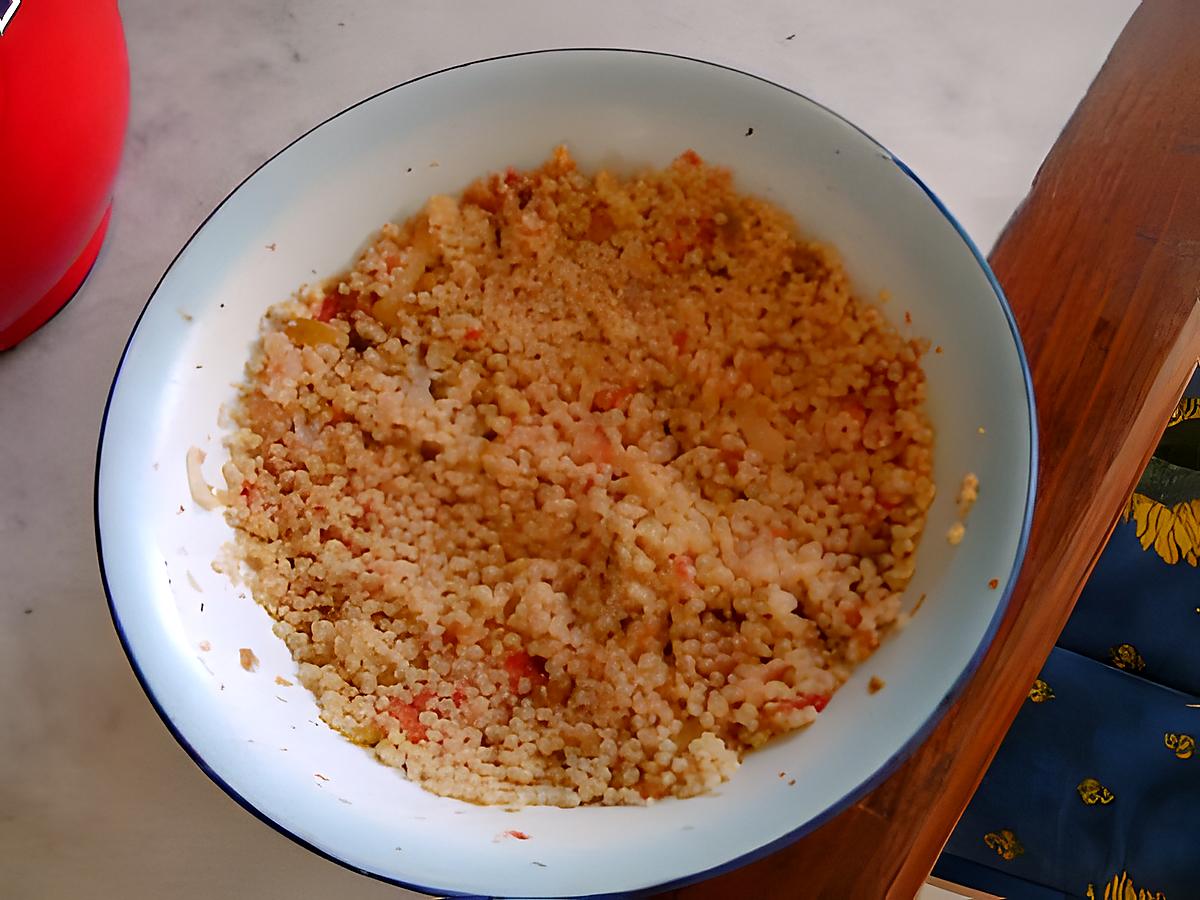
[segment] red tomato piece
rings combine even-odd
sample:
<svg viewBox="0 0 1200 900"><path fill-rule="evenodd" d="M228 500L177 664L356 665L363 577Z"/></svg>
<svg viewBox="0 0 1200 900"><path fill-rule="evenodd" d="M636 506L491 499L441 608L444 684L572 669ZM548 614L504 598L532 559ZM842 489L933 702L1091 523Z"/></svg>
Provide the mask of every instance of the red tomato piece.
<svg viewBox="0 0 1200 900"><path fill-rule="evenodd" d="M335 316L339 308L339 301L336 294L325 295L320 309L315 317L318 321L327 322Z"/></svg>
<svg viewBox="0 0 1200 900"><path fill-rule="evenodd" d="M693 558L690 555L682 554L674 558L673 565L673 572L681 585L690 587L695 585L695 580L696 570Z"/></svg>
<svg viewBox="0 0 1200 900"><path fill-rule="evenodd" d="M795 708L800 709L807 707L812 707L816 712L820 713L826 706L830 699L829 695L811 694L800 694L790 702Z"/></svg>
<svg viewBox="0 0 1200 900"><path fill-rule="evenodd" d="M670 260L677 264L682 263L684 257L689 249L688 244L680 234L676 233L666 244L666 251Z"/></svg>
<svg viewBox="0 0 1200 900"><path fill-rule="evenodd" d="M607 387L597 390L593 398L593 406L600 411L607 411L618 407L636 391L635 387L630 386L622 388Z"/></svg>
<svg viewBox="0 0 1200 900"><path fill-rule="evenodd" d="M519 650L509 654L504 661L504 665L509 677L510 688L513 693L519 693L520 680L528 677L531 686L544 685L548 680L541 661L536 660L523 650Z"/></svg>
<svg viewBox="0 0 1200 900"><path fill-rule="evenodd" d="M431 701L435 700L437 695L435 691L426 689L415 694L413 700L407 703L398 699L392 699L386 713L398 721L406 736L413 742L421 742L427 739L427 728L419 719L420 713L426 711Z"/></svg>

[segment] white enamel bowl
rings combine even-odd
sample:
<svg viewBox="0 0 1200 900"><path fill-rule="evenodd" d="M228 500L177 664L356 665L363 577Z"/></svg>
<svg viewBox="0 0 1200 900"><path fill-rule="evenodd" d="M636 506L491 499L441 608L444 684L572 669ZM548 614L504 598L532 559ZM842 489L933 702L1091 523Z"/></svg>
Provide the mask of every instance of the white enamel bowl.
<svg viewBox="0 0 1200 900"><path fill-rule="evenodd" d="M134 329L114 381L97 456L96 535L113 618L134 670L167 726L200 766L245 808L318 853L378 878L443 894L538 897L620 894L684 882L745 862L810 830L880 781L926 735L980 659L995 630L1023 555L1035 483L1035 420L1029 375L1010 311L979 252L940 203L905 166L854 126L799 94L743 73L694 60L632 51L576 50L519 55L474 63L403 84L357 104L299 138L251 175L203 223L166 272ZM309 694L274 682L295 669L264 611L209 565L231 535L219 512L199 510L188 495L184 454L193 445L206 450L209 483L220 483L222 402L231 399L264 309L306 281L342 270L381 222L412 214L432 193L456 191L487 170L535 166L564 141L584 167L662 165L690 146L709 161L733 167L740 188L786 207L806 233L837 245L862 296L891 291L887 314L945 349L928 357L929 410L938 432L935 469L938 492L906 603L928 597L908 628L896 635L840 690L815 725L751 755L732 780L707 797L637 808L527 809L516 812L472 806L428 794L321 724ZM946 542L960 479L971 470L983 484L962 545ZM255 674L238 666L238 648L251 647L262 662ZM886 689L872 696L865 687L872 674L886 680ZM495 839L510 829L527 833L529 840Z"/></svg>

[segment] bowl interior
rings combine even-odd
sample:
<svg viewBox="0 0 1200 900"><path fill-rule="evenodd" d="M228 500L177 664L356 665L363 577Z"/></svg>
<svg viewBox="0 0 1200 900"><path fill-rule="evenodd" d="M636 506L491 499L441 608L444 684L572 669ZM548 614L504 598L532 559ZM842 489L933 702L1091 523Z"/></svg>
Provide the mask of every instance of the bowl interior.
<svg viewBox="0 0 1200 900"><path fill-rule="evenodd" d="M359 104L304 136L255 173L205 222L165 275L137 327L116 378L103 434L97 481L97 527L114 616L135 667L167 722L216 779L276 826L358 870L435 891L530 897L617 893L683 879L760 851L829 815L876 780L938 715L989 639L1023 547L1033 487L1033 411L1021 352L1005 307L977 254L922 186L882 148L844 121L798 94L728 69L674 57L619 51L566 51L501 58L421 78ZM321 724L312 698L294 682L294 666L263 609L210 565L231 535L220 514L197 508L188 495L184 455L193 444L207 451L207 480L217 485L223 456L218 408L232 397L264 310L300 285L343 269L381 222L410 215L434 192L454 192L485 171L535 165L563 141L586 168L662 165L690 146L709 161L733 167L739 187L786 207L806 233L837 245L861 296L890 291L886 315L944 348L927 358L930 413L938 432L935 469L938 492L905 605L925 594L923 608L837 694L816 725L751 755L733 779L709 796L640 808L484 809L427 794ZM966 472L978 473L982 487L961 546L947 544L959 483ZM254 674L239 667L242 646L262 659ZM872 674L887 682L877 695L865 689ZM512 829L529 834L528 841L502 836Z"/></svg>

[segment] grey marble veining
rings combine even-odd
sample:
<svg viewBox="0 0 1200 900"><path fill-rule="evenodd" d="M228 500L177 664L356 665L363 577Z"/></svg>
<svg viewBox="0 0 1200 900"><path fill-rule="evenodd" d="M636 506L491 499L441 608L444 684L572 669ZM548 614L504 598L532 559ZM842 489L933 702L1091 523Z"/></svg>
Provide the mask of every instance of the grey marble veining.
<svg viewBox="0 0 1200 900"><path fill-rule="evenodd" d="M985 249L993 241L1135 5L1134 0L1083 0L988 2L769 0L754 5L616 0L596 4L470 0L123 0L133 85L131 125L109 239L90 281L68 309L38 335L0 358L0 675L4 698L0 753L0 895L25 898L393 897L405 895L322 861L261 825L224 796L177 748L141 693L113 635L95 563L91 506L95 441L112 371L134 320L162 271L209 210L255 166L307 128L361 97L418 74L474 58L550 46L633 46L705 57L750 70L803 91L851 118L894 150L929 182Z"/></svg>

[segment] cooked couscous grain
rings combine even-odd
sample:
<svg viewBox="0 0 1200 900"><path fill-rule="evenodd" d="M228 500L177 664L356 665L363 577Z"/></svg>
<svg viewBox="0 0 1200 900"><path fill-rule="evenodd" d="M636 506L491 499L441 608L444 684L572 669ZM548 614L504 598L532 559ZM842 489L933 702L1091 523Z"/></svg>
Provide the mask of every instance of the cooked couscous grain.
<svg viewBox="0 0 1200 900"><path fill-rule="evenodd" d="M969 514L978 497L979 489L979 478L973 473L967 473L962 480L958 497L958 509L960 517L965 519Z"/></svg>
<svg viewBox="0 0 1200 900"><path fill-rule="evenodd" d="M953 523L947 534L947 539L950 544L956 546L961 543L966 533L965 521L978 497L979 479L974 473L967 473L962 480L957 500L959 520Z"/></svg>
<svg viewBox="0 0 1200 900"><path fill-rule="evenodd" d="M439 195L404 225L386 224L349 273L270 310L234 416L225 498L255 598L268 610L327 722L433 792L486 804L616 804L698 794L728 778L745 752L814 721L854 665L868 657L896 619L934 488L930 476L933 434L924 411L923 342L902 337L874 306L856 298L833 251L799 238L783 211L734 191L730 175L688 151L666 169L623 180L604 171L586 178L562 148L540 170L485 177L456 199Z"/></svg>

